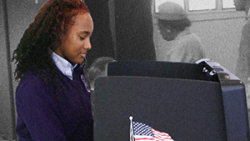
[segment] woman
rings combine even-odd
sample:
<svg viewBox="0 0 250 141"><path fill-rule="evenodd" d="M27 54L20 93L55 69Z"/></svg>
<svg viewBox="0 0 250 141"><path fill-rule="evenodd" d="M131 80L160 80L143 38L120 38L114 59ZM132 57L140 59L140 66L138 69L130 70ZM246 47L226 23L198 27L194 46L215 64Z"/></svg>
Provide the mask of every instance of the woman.
<svg viewBox="0 0 250 141"><path fill-rule="evenodd" d="M16 90L16 100L17 122L16 131L19 141L93 141L93 121L91 113L91 109L90 94L83 82L84 77L80 65L85 57L88 50L91 49L90 38L93 31L93 22L87 7L82 0L48 0L39 11L34 20L25 32L13 55L13 60L17 65L15 72L15 80L20 81Z"/></svg>
<svg viewBox="0 0 250 141"><path fill-rule="evenodd" d="M190 62L194 63L196 61L200 59L205 58L204 51L200 40L199 37L194 34L190 32L189 28L191 25L191 23L187 16L187 15L183 8L179 5L175 3L171 2L166 2L159 6L159 12L155 16L158 20L158 24L160 32L163 38L167 41L172 41L170 42L169 43L170 47L158 48L158 51L157 60L163 61L182 62Z"/></svg>

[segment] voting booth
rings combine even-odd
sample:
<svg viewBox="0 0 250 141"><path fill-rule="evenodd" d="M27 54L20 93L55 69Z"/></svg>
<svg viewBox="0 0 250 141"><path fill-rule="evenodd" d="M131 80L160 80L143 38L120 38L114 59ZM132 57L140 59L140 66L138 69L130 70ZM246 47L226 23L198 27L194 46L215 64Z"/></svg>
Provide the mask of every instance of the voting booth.
<svg viewBox="0 0 250 141"><path fill-rule="evenodd" d="M237 140L244 141L249 141L249 130L245 90L244 85L239 79L217 63L210 61L203 61L196 63L179 63L151 61L122 61L118 62L111 62L108 66L108 76L97 78L95 82L95 89L93 102L94 104L94 141L117 141L130 141L130 123L129 117L133 115L133 121L144 123L157 130L168 133L175 141L199 141L203 140L210 141L233 141Z"/></svg>

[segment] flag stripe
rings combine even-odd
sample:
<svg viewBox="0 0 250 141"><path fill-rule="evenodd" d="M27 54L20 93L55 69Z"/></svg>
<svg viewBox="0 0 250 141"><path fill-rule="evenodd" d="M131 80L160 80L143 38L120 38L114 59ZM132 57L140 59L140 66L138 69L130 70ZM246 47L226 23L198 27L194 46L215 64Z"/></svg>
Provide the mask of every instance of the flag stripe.
<svg viewBox="0 0 250 141"><path fill-rule="evenodd" d="M156 130L152 128L152 131L155 137L155 138L160 139L171 139L170 135L166 133L157 131Z"/></svg>
<svg viewBox="0 0 250 141"><path fill-rule="evenodd" d="M137 141L174 141L168 133L158 131L147 125L139 122L132 122L133 126L133 132L134 140Z"/></svg>

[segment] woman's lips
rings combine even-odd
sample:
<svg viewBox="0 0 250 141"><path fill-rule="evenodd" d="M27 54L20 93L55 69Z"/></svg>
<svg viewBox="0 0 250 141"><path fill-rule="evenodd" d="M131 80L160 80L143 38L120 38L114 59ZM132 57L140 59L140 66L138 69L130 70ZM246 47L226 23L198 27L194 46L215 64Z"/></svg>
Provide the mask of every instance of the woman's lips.
<svg viewBox="0 0 250 141"><path fill-rule="evenodd" d="M85 58L86 54L81 54L82 57Z"/></svg>

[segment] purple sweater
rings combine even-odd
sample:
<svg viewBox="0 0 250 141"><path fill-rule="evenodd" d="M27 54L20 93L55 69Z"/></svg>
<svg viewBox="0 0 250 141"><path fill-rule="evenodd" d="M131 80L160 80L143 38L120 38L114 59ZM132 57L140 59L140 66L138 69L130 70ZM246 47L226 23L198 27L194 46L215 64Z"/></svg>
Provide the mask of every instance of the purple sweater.
<svg viewBox="0 0 250 141"><path fill-rule="evenodd" d="M67 77L60 73L60 87L58 95L55 94L50 87L43 82L34 72L27 72L20 82L17 88L16 93L16 100L17 122L16 131L19 141L93 141L93 121L91 111L90 95L81 79L81 74L78 66L73 73L73 80L71 80Z"/></svg>

